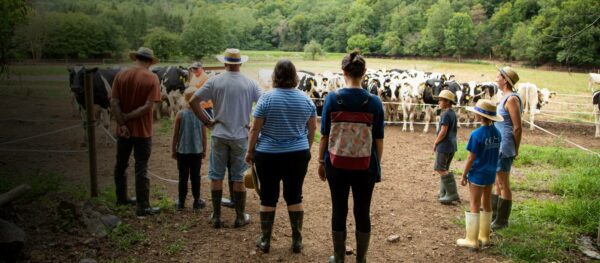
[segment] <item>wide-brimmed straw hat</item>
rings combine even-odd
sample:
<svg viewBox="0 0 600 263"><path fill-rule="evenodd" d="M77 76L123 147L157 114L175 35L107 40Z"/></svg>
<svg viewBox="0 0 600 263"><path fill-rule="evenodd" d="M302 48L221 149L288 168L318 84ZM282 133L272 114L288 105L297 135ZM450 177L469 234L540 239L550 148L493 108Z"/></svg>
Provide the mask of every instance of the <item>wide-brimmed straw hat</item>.
<svg viewBox="0 0 600 263"><path fill-rule="evenodd" d="M456 104L456 97L451 91L447 90L442 90L438 96L434 96L436 97L434 98L439 100L441 98L448 100L455 104Z"/></svg>
<svg viewBox="0 0 600 263"><path fill-rule="evenodd" d="M238 49L229 48L224 51L223 55L217 55L216 58L221 62L227 64L240 64L244 63L248 60L248 56L245 56L240 54L240 50Z"/></svg>
<svg viewBox="0 0 600 263"><path fill-rule="evenodd" d="M497 116L496 107L494 103L493 103L489 100L484 99L480 99L476 104L474 107L466 107L466 110L470 111L489 119L493 121L503 121L503 120L502 116L498 115Z"/></svg>
<svg viewBox="0 0 600 263"><path fill-rule="evenodd" d="M502 68L495 66L502 75L509 83L513 88L518 81L519 81L519 77L517 73L509 66L506 66Z"/></svg>
<svg viewBox="0 0 600 263"><path fill-rule="evenodd" d="M152 64L156 64L159 63L159 59L154 56L154 54L153 50L145 47L140 47L137 51L133 51L129 52L129 58L134 61L137 60L137 57L143 57L152 60Z"/></svg>
<svg viewBox="0 0 600 263"><path fill-rule="evenodd" d="M245 187L251 189L255 189L258 194L260 195L260 185L257 174L255 166L253 162L244 174L244 183Z"/></svg>

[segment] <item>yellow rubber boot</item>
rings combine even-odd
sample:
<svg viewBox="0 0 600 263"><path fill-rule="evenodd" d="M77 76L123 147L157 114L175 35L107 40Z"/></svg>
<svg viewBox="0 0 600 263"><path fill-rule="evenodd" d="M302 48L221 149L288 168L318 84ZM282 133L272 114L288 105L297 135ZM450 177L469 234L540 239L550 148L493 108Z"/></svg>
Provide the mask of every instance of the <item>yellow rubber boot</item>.
<svg viewBox="0 0 600 263"><path fill-rule="evenodd" d="M466 239L457 239L457 245L461 247L466 247L476 249L478 249L479 245L478 239L479 229L479 213L475 213L465 212L466 222Z"/></svg>
<svg viewBox="0 0 600 263"><path fill-rule="evenodd" d="M482 211L481 213L480 211L479 230L479 236L478 238L482 245L483 246L488 246L491 242L490 238L492 213L490 212L486 212Z"/></svg>

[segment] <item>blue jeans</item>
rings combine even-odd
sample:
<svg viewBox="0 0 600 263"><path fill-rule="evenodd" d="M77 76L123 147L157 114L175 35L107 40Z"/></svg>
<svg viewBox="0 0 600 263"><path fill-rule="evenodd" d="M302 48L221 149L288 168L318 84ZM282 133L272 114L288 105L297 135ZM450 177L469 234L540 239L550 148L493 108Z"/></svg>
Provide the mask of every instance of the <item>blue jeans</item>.
<svg viewBox="0 0 600 263"><path fill-rule="evenodd" d="M231 165L229 171L231 181L238 182L243 182L243 172L247 169L247 165L244 160L247 149L248 140L246 138L235 140L229 140L216 137L211 137L211 149L209 171L209 179L214 180L223 180L226 171L228 167L228 163Z"/></svg>
<svg viewBox="0 0 600 263"><path fill-rule="evenodd" d="M496 171L499 172L510 173L512 164L514 160L515 157L508 157L502 153L500 153L498 162L498 166Z"/></svg>

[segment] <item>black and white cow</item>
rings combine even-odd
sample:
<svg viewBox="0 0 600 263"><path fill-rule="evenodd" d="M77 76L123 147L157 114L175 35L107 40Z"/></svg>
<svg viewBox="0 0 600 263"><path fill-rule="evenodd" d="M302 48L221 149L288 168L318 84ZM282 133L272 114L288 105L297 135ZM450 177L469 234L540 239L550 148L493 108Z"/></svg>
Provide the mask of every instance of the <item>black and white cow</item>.
<svg viewBox="0 0 600 263"><path fill-rule="evenodd" d="M598 90L593 93L592 100L594 107L595 122L596 130L595 136L596 138L600 138L600 90Z"/></svg>
<svg viewBox="0 0 600 263"><path fill-rule="evenodd" d="M444 81L441 79L437 79L429 79L425 81L423 90L421 95L423 104L423 108L425 112L425 117L424 121L425 125L423 132L426 133L428 132L430 122L436 115L436 111L438 100L434 98L437 97L443 88ZM436 121L436 129L438 124Z"/></svg>
<svg viewBox="0 0 600 263"><path fill-rule="evenodd" d="M312 99L316 107L317 115L321 116L324 101L321 99L321 95L319 91L318 86L317 80L314 73L303 71L299 71L298 74L299 78L299 82L297 88L307 94L308 97Z"/></svg>
<svg viewBox="0 0 600 263"><path fill-rule="evenodd" d="M535 127L533 125L535 120L535 116L541 109L544 105L548 104L550 99L556 95L556 92L551 92L546 89L539 89L535 84L529 83L520 83L516 85L516 89L522 101L524 114L525 113L529 112L530 120L531 123L530 128L532 131Z"/></svg>
<svg viewBox="0 0 600 263"><path fill-rule="evenodd" d="M116 75L122 69L101 69L95 68L91 69L87 69L83 66L68 67L69 77L69 83L70 89L73 94L74 98L78 105L79 112L83 121L86 119L86 108L85 104L84 79L86 72L93 75L92 82L94 106L92 110L96 120L100 120L97 124L102 125L108 132L109 130L111 118L110 111L110 101L112 89L112 84ZM84 132L84 145L87 141L87 133ZM109 143L107 134L106 139L106 143Z"/></svg>
<svg viewBox="0 0 600 263"><path fill-rule="evenodd" d="M184 68L180 66L170 66L166 67L157 67L152 69L152 72L158 76L160 82L161 96L161 100L154 111L155 118L160 120L164 107L172 119L176 116L175 115L180 107L177 103L177 99L173 98L179 96L173 94L177 92L181 95L186 88L185 82L186 84L188 82L189 72Z"/></svg>

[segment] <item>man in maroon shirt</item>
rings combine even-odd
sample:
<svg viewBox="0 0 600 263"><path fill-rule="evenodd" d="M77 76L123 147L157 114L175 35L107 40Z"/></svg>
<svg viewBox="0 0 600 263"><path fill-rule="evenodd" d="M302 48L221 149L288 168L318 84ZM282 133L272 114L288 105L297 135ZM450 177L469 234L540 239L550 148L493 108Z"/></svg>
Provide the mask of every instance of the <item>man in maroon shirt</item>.
<svg viewBox="0 0 600 263"><path fill-rule="evenodd" d="M112 111L117 122L117 150L114 174L116 189L117 205L137 204L136 215L141 216L156 214L160 212L159 208L151 207L149 201L149 179L147 175L148 162L151 152L153 130L152 126L153 122L152 112L154 103L160 101L160 84L157 76L148 70L151 65L158 63L158 59L155 58L151 49L141 47L135 52L130 52L129 56L134 62L134 66L121 72L116 76L112 86L112 96L111 101ZM132 149L134 153L135 165L135 178L136 200L127 198L127 179L125 174Z"/></svg>

